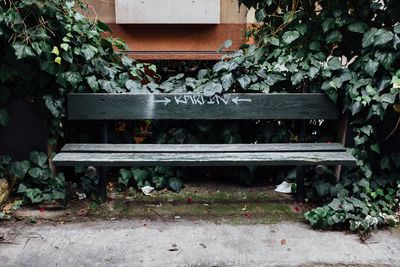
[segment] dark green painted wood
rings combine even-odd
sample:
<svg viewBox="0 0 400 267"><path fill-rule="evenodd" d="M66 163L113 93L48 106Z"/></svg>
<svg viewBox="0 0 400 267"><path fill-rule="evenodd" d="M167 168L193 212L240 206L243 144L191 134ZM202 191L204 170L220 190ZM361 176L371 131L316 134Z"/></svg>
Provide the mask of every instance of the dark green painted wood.
<svg viewBox="0 0 400 267"><path fill-rule="evenodd" d="M200 152L277 152L299 152L303 151L312 152L321 151L325 152L332 151L345 151L345 148L339 143L293 143L291 144L282 143L278 144L67 144L62 148L61 152L140 152Z"/></svg>
<svg viewBox="0 0 400 267"><path fill-rule="evenodd" d="M234 166L251 165L255 166L270 165L317 165L321 164L328 165L355 165L356 161L351 154L344 152L252 152L230 153L136 153L73 153L60 152L53 160L54 165L67 166L76 166L81 165L86 166L90 165L105 166Z"/></svg>
<svg viewBox="0 0 400 267"><path fill-rule="evenodd" d="M336 106L325 94L316 94L312 93L308 94L284 94L225 94L221 97L217 96L211 99L197 94L71 94L68 98L68 115L69 119L78 120L104 120L127 119L221 119L338 119L338 111Z"/></svg>

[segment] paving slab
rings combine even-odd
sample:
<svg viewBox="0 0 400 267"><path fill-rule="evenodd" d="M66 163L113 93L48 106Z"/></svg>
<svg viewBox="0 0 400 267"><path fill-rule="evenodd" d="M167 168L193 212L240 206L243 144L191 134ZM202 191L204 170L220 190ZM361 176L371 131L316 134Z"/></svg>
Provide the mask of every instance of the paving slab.
<svg viewBox="0 0 400 267"><path fill-rule="evenodd" d="M388 229L374 232L371 238L363 244L357 235L343 232L327 231L317 231L302 223L283 223L268 225L237 225L217 224L207 221L178 220L170 222L137 219L129 220L95 221L82 223L31 225L7 225L0 228L0 266L324 266L328 265L339 266L347 265L354 266L400 266L400 234L395 230Z"/></svg>

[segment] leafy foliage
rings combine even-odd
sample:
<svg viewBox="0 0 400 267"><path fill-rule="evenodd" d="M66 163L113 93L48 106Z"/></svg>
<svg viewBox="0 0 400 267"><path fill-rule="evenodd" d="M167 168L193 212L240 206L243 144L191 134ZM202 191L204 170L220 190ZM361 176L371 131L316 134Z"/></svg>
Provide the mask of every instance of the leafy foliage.
<svg viewBox="0 0 400 267"><path fill-rule="evenodd" d="M400 1L369 1L365 0L349 1L302 1L297 3L290 1L239 0L239 4L256 8L256 19L264 25L257 28L249 28L246 34L254 39L256 44L244 47L241 52L237 52L226 64L234 61L239 62L240 75L251 77L251 82L241 88L263 88L267 85L269 89L263 91L281 91L290 86L296 90L306 83L312 92L323 91L341 107L342 112L351 114L351 126L354 133L354 148L351 150L358 160L359 170L354 170L338 185L333 186L322 181L312 183L318 195L334 197L329 204L305 214L313 227L324 228L347 224L353 229L365 234L380 224L394 222L396 213L399 209L398 181L399 177L399 146L398 141L399 100L400 50L399 21ZM276 73L279 79L273 78Z"/></svg>
<svg viewBox="0 0 400 267"><path fill-rule="evenodd" d="M50 202L54 200L64 204L66 203L66 189L69 185L66 181L63 173L59 173L53 177L48 162L48 157L45 153L33 151L29 154L30 161L26 160L22 161L12 161L9 156L0 156L0 177L6 177L13 175L18 178L19 186L16 192L21 195L24 202L29 203L38 203L44 201Z"/></svg>
<svg viewBox="0 0 400 267"><path fill-rule="evenodd" d="M37 104L44 107L48 110L50 117L48 125L51 133L50 142L55 143L57 136L64 136L61 127L61 120L65 115L65 97L68 92L128 92L132 90L132 86L128 87L126 83L134 81L140 84L141 79L147 76L143 73L146 65L138 63L131 59L114 53L114 48L122 50L128 48L122 40L110 37L104 38L101 33L110 32L110 28L100 21L92 21L73 9L80 7L85 12L85 7L80 1L66 0L57 0L53 1L45 0L36 1L24 0L8 0L0 2L0 74L0 103L4 103L10 96L31 96ZM0 125L6 126L10 119L5 110L0 109ZM155 68L147 63L147 67Z"/></svg>
<svg viewBox="0 0 400 267"><path fill-rule="evenodd" d="M153 186L156 190L160 190L165 188L169 188L178 193L179 193L184 184L181 179L184 175L180 169L175 170L169 167L158 166L154 168L131 168L130 170L124 169L120 169L119 173L118 182L122 184L127 188L132 185L136 185L139 189L145 186Z"/></svg>

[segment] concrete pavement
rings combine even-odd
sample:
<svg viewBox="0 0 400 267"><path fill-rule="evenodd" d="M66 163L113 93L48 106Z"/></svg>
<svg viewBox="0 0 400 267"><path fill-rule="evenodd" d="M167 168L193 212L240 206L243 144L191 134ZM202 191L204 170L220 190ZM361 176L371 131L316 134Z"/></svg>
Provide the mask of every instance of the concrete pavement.
<svg viewBox="0 0 400 267"><path fill-rule="evenodd" d="M282 223L270 225L237 225L217 224L206 221L191 221L180 219L168 222L144 220L120 220L48 225L32 225L4 226L0 228L0 266L313 266L328 265L341 266L345 265L380 266L400 266L400 234L395 230L390 229L377 231L363 244L357 235L341 232L312 230L308 225L300 223Z"/></svg>

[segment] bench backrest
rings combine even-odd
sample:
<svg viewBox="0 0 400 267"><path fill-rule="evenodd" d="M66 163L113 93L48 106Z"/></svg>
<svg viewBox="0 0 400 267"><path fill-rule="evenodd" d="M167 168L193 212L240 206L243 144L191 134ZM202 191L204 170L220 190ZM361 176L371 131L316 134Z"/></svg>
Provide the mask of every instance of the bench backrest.
<svg viewBox="0 0 400 267"><path fill-rule="evenodd" d="M160 119L206 119L210 120L229 119L338 119L338 110L335 104L324 94L308 93L258 94L226 94L219 96L207 97L201 94L69 94L68 99L68 118L74 120L109 120Z"/></svg>

